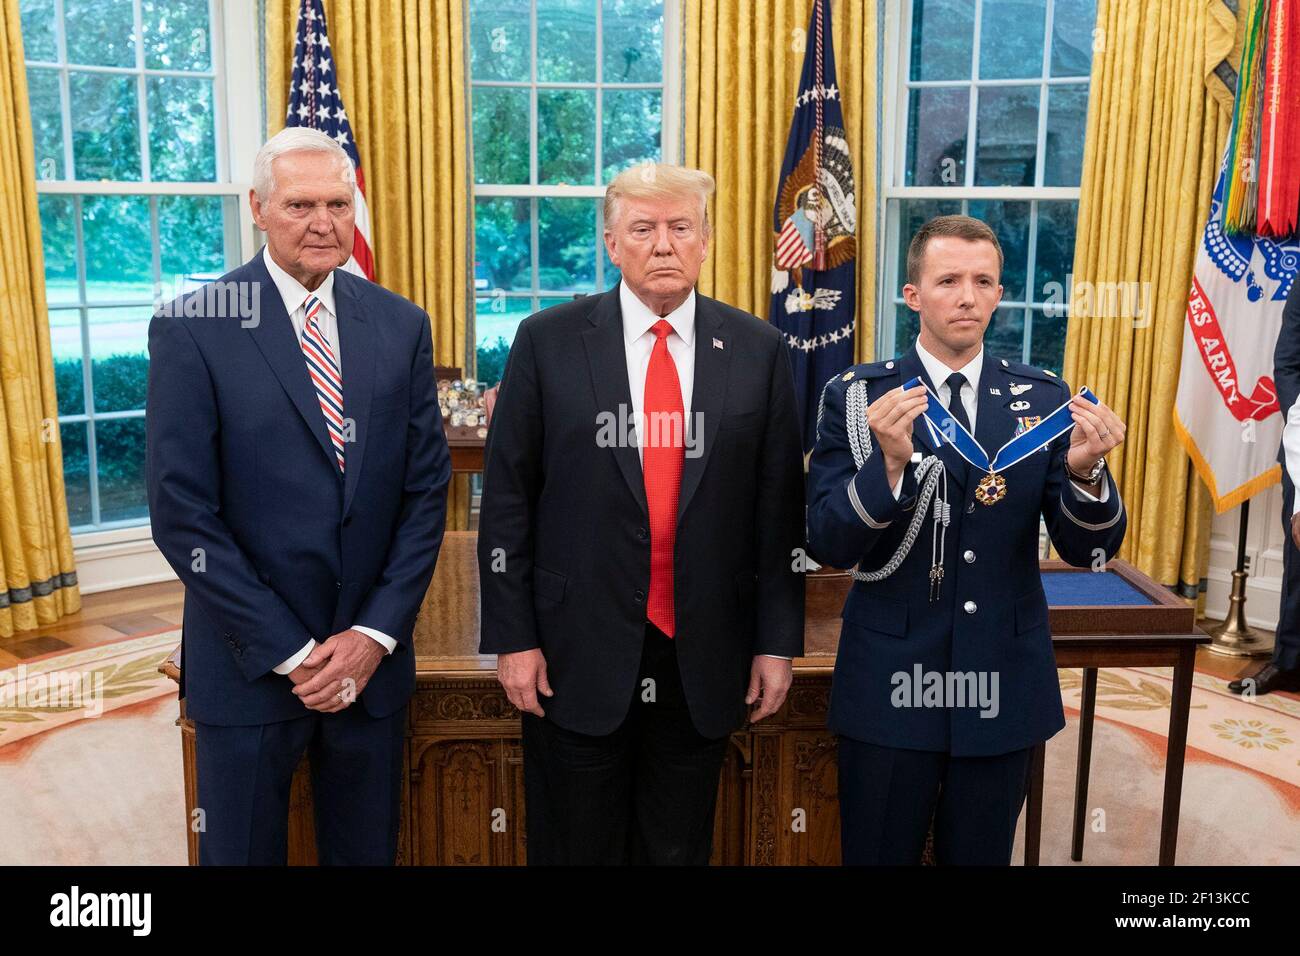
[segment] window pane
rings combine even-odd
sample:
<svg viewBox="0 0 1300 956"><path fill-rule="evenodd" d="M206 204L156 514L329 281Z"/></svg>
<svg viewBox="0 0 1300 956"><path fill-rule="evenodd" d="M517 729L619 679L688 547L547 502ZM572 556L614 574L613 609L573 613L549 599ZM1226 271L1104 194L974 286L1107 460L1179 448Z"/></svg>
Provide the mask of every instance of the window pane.
<svg viewBox="0 0 1300 956"><path fill-rule="evenodd" d="M895 357L901 356L911 349L919 332L919 315L904 303L898 302L895 306Z"/></svg>
<svg viewBox="0 0 1300 956"><path fill-rule="evenodd" d="M482 364L485 350L492 354L499 348L498 341L503 342L506 352L513 339L519 323L534 311L531 297L481 296L476 299L475 323L478 357L480 365L478 372L480 379L486 381L490 378ZM504 351L500 357L501 365L496 373L498 377L504 368ZM487 360L495 361L490 354Z"/></svg>
<svg viewBox="0 0 1300 956"><path fill-rule="evenodd" d="M60 424L60 438L62 447L65 490L70 526L88 525L92 519L90 496L87 431L88 425L84 423Z"/></svg>
<svg viewBox="0 0 1300 956"><path fill-rule="evenodd" d="M79 302L74 215L74 199L70 196L38 195L38 204L40 213L45 271L47 302L53 304Z"/></svg>
<svg viewBox="0 0 1300 956"><path fill-rule="evenodd" d="M470 0L469 23L471 77L476 80L494 80L527 81L530 75L530 6L528 0Z"/></svg>
<svg viewBox="0 0 1300 956"><path fill-rule="evenodd" d="M905 186L960 186L965 184L965 165L969 110L969 88L914 89L910 93L908 124L908 155Z"/></svg>
<svg viewBox="0 0 1300 956"><path fill-rule="evenodd" d="M1056 76L1086 76L1090 74L1094 31L1096 20L1096 0L1056 0L1053 12L1053 30L1051 58L1051 75Z"/></svg>
<svg viewBox="0 0 1300 956"><path fill-rule="evenodd" d="M978 93L977 138L974 184L978 186L1033 186L1037 151L1037 130L1040 86L981 88Z"/></svg>
<svg viewBox="0 0 1300 956"><path fill-rule="evenodd" d="M1002 307L997 309L985 333L984 346L993 357L1006 358L1018 362L1023 361L1025 308L1021 307Z"/></svg>
<svg viewBox="0 0 1300 956"><path fill-rule="evenodd" d="M215 277L225 272L225 240L224 217L226 200L216 196L163 196L158 198L158 208L162 280L178 294L198 277Z"/></svg>
<svg viewBox="0 0 1300 956"><path fill-rule="evenodd" d="M103 0L64 0L67 53L69 63L102 66L135 67L133 4L128 2L107 2Z"/></svg>
<svg viewBox="0 0 1300 956"><path fill-rule="evenodd" d="M58 72L53 70L29 69L27 73L30 110L32 119L36 176L40 180L51 180L64 178L64 149L59 78Z"/></svg>
<svg viewBox="0 0 1300 956"><path fill-rule="evenodd" d="M595 82L596 16L596 0L537 0L537 79L541 82Z"/></svg>
<svg viewBox="0 0 1300 956"><path fill-rule="evenodd" d="M969 79L971 75L974 22L974 4L967 0L914 0L912 7L912 31L910 61L910 78L914 80L942 80Z"/></svg>
<svg viewBox="0 0 1300 956"><path fill-rule="evenodd" d="M143 417L96 422L97 471L100 505L100 521L105 522L142 518L148 515L144 477L144 459L145 427Z"/></svg>
<svg viewBox="0 0 1300 956"><path fill-rule="evenodd" d="M1042 75L1044 56L1044 34L1047 0L984 0L982 9L979 76L983 79L1038 77Z"/></svg>
<svg viewBox="0 0 1300 956"><path fill-rule="evenodd" d="M29 60L57 61L57 46L54 26L55 10L54 0L20 0L19 5L21 28L25 58Z"/></svg>
<svg viewBox="0 0 1300 956"><path fill-rule="evenodd" d="M143 0L142 10L145 62L147 68L203 71L211 68L210 29L208 14L208 0Z"/></svg>
<svg viewBox="0 0 1300 956"><path fill-rule="evenodd" d="M1002 248L1004 259L1001 283L1004 288L1003 297L1004 301L1024 301L1026 275L1028 267L1030 202L970 201L968 214L987 223L994 231Z"/></svg>
<svg viewBox="0 0 1300 956"><path fill-rule="evenodd" d="M60 415L82 414L85 409L81 335L80 334L80 309L58 309L49 311L49 320L58 409Z"/></svg>
<svg viewBox="0 0 1300 956"><path fill-rule="evenodd" d="M1048 112L1046 129L1044 186L1079 186L1081 182L1081 171L1088 105L1088 85L1083 84L1076 86L1051 86L1048 90Z"/></svg>
<svg viewBox="0 0 1300 956"><path fill-rule="evenodd" d="M1042 368L1050 369L1059 376L1063 373L1063 360L1066 338L1067 316L1063 313L1054 317L1039 310L1031 310L1031 346L1029 364Z"/></svg>
<svg viewBox="0 0 1300 956"><path fill-rule="evenodd" d="M595 291L596 224L596 200L584 198L572 199L539 198L539 287L548 290L573 289L585 291Z"/></svg>
<svg viewBox="0 0 1300 956"><path fill-rule="evenodd" d="M906 273L908 250L913 237L923 224L936 216L960 214L962 210L961 200L905 200L898 203L899 226L898 237L898 277L897 288L892 290L894 295L901 296L903 285L909 282Z"/></svg>
<svg viewBox="0 0 1300 956"><path fill-rule="evenodd" d="M143 409L145 405L148 366L147 335L152 310L150 306L92 308L87 310L89 329L94 407L96 412L108 412Z"/></svg>
<svg viewBox="0 0 1300 956"><path fill-rule="evenodd" d="M663 0L603 0L602 26L603 36L603 82L662 82Z"/></svg>
<svg viewBox="0 0 1300 956"><path fill-rule="evenodd" d="M539 90L538 94L538 180L540 184L565 184L594 185L595 145L595 126L594 91L574 90Z"/></svg>
<svg viewBox="0 0 1300 956"><path fill-rule="evenodd" d="M530 199L505 197L501 198L477 198L475 202L475 224L476 288L482 280L485 284L481 290L524 290L532 288Z"/></svg>
<svg viewBox="0 0 1300 956"><path fill-rule="evenodd" d="M527 90L476 87L472 90L474 169L476 183L510 184L527 184L529 180L529 94Z"/></svg>
<svg viewBox="0 0 1300 956"><path fill-rule="evenodd" d="M658 161L661 153L662 125L661 103L663 94L657 90L605 90L603 94L602 155L603 170L602 181L607 183L620 171L637 163Z"/></svg>
<svg viewBox="0 0 1300 956"><path fill-rule="evenodd" d="M1076 230L1077 202L1038 202L1038 228L1036 248L1034 301L1041 302L1046 301L1064 304L1068 303L1070 292L1070 276L1073 266Z"/></svg>
<svg viewBox="0 0 1300 956"><path fill-rule="evenodd" d="M135 78L125 75L72 72L70 76L70 102L75 171L75 178L83 180L137 180L141 179L136 87Z"/></svg>
<svg viewBox="0 0 1300 956"><path fill-rule="evenodd" d="M153 301L153 284L149 200L143 196L87 196L82 199L87 302Z"/></svg>
<svg viewBox="0 0 1300 956"><path fill-rule="evenodd" d="M148 94L151 178L155 181L216 181L214 124L211 80L170 77L150 77L147 82Z"/></svg>

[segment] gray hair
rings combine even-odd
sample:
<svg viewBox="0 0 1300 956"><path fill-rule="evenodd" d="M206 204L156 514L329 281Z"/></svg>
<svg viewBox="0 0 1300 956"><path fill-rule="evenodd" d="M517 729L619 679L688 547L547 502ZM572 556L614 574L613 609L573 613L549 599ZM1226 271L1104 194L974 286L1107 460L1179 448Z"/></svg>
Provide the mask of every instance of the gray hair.
<svg viewBox="0 0 1300 956"><path fill-rule="evenodd" d="M341 164L344 180L354 188L356 184L355 171L348 155L336 140L323 132L307 127L287 127L270 138L259 150L254 160L253 179L253 189L260 200L265 201L275 190L275 181L272 167L274 160L287 153L297 151L320 152L334 155Z"/></svg>

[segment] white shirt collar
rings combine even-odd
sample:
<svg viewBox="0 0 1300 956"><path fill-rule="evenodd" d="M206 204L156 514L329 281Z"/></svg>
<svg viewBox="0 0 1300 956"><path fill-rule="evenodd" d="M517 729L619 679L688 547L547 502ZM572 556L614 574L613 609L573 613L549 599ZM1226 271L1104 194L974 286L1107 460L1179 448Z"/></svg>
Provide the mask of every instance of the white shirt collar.
<svg viewBox="0 0 1300 956"><path fill-rule="evenodd" d="M921 344L918 337L915 347L925 370L936 389L943 387L949 376L955 371L960 372L972 388L972 394L977 395L982 368L984 353L982 343L980 350L969 363L960 369L954 370L926 350Z"/></svg>
<svg viewBox="0 0 1300 956"><path fill-rule="evenodd" d="M648 332L661 317L641 301L625 282L619 282L619 294L625 343L629 344ZM687 298L678 308L662 318L668 321L678 336L689 346L693 343L694 333L696 296L693 288Z"/></svg>
<svg viewBox="0 0 1300 956"><path fill-rule="evenodd" d="M334 270L330 271L319 287L313 292L308 290L295 278L277 264L269 252L269 245L263 248L264 261L270 275L283 301L286 313L291 317L301 307L308 296L314 294L330 315L337 316L333 291L334 281Z"/></svg>

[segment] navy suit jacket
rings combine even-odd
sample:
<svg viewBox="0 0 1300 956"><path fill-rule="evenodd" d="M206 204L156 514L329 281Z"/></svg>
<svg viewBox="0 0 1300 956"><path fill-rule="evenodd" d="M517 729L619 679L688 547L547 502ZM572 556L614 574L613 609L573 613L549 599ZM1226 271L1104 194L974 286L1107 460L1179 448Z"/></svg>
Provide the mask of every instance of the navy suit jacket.
<svg viewBox="0 0 1300 956"><path fill-rule="evenodd" d="M1284 426L1290 409L1300 397L1300 281L1293 282L1284 306L1282 322L1274 354L1274 379ZM1278 458L1286 474L1286 466L1284 448L1280 448Z"/></svg>
<svg viewBox="0 0 1300 956"><path fill-rule="evenodd" d="M1076 566L1092 566L1100 554L1108 561L1121 545L1127 522L1118 490L1108 472L1109 498L1105 503L1080 501L1068 484L1064 463L1070 432L1005 472L1007 496L991 506L974 502L980 476L946 444L936 449L921 418L913 427L914 449L926 456L937 453L946 465L951 521L946 533L939 600L930 601L931 521L928 514L909 554L894 574L874 583L856 581L846 601L833 681L829 725L834 732L868 743L966 756L1008 753L1048 739L1065 725L1038 561L1039 517L1044 516L1049 536L1063 559ZM826 385L816 444L810 460L808 527L810 551L817 560L841 568L879 569L898 548L918 501L914 465L907 465L899 499L894 499L880 452L874 448L860 469L855 465L845 426L845 393L856 382L865 380L870 401L919 375L934 389L914 348L899 360L855 366ZM979 385L975 438L991 455L1015 434L1018 417L1047 415L1071 397L1067 385L1043 370L991 357L986 349ZM902 688L914 683L918 665L922 673L982 674L990 691L996 674L997 710L978 707L899 706ZM859 513L849 492L850 482L865 516Z"/></svg>
<svg viewBox="0 0 1300 956"><path fill-rule="evenodd" d="M275 668L313 638L319 641L356 624L381 630L397 642L396 651L383 659L357 702L376 718L391 715L406 703L414 687L413 624L431 578L444 531L450 460L437 400L429 319L422 309L383 288L339 269L334 274L345 418L355 423L354 438L345 448L346 477L340 474L293 325L260 254L248 263L157 312L151 322L146 451L148 494L153 538L185 586L181 688L190 718L219 725L250 725L280 721L310 714ZM213 290L238 289L257 307L255 319L245 319Z"/></svg>

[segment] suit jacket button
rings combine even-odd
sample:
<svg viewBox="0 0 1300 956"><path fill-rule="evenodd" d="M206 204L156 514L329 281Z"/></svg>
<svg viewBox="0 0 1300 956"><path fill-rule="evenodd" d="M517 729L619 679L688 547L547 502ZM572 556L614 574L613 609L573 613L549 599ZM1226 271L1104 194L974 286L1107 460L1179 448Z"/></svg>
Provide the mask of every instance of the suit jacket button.
<svg viewBox="0 0 1300 956"><path fill-rule="evenodd" d="M969 514L973 513L975 509L975 504L973 500L967 504L966 513Z"/></svg>
<svg viewBox="0 0 1300 956"><path fill-rule="evenodd" d="M634 600L639 603L644 601L646 598L645 591L638 589L634 593Z"/></svg>
<svg viewBox="0 0 1300 956"><path fill-rule="evenodd" d="M971 601L967 601L964 605L964 609L967 614L975 614L977 610L977 606L975 602Z"/></svg>
<svg viewBox="0 0 1300 956"><path fill-rule="evenodd" d="M966 550L963 555L964 561L969 564L974 563L976 559L975 553L971 550Z"/></svg>
<svg viewBox="0 0 1300 956"><path fill-rule="evenodd" d="M647 529L643 528L638 528L636 534L638 540L645 541L648 537L648 533Z"/></svg>
<svg viewBox="0 0 1300 956"><path fill-rule="evenodd" d="M336 580L335 584L336 588L336 589L341 590L342 586L342 582Z"/></svg>

